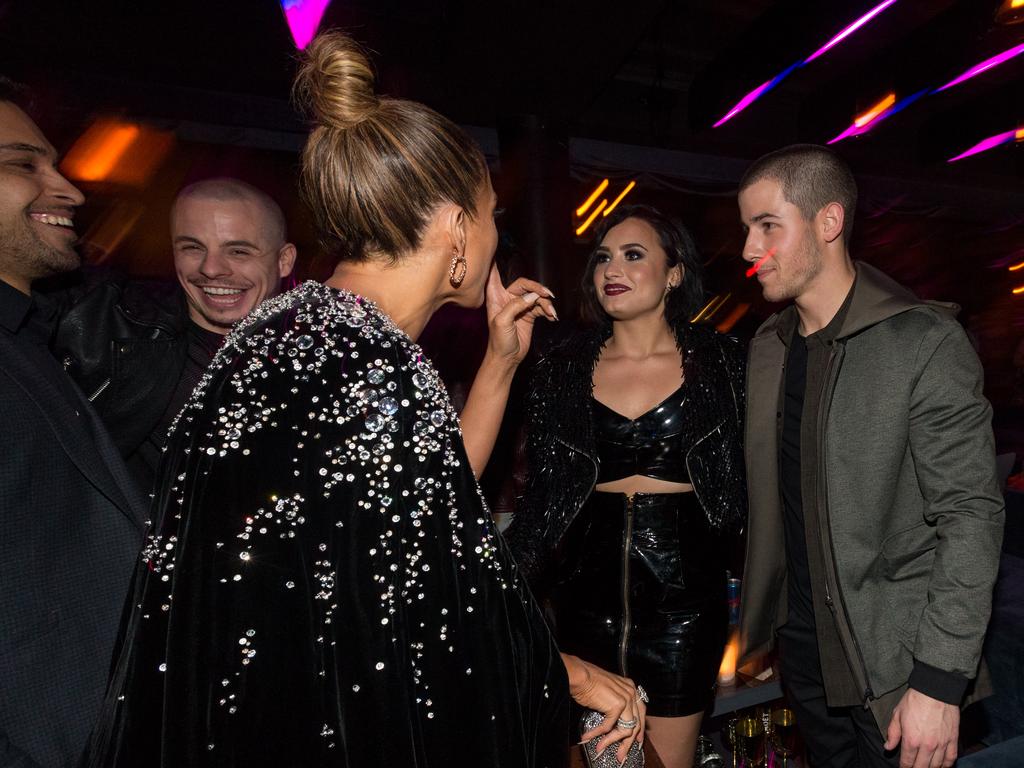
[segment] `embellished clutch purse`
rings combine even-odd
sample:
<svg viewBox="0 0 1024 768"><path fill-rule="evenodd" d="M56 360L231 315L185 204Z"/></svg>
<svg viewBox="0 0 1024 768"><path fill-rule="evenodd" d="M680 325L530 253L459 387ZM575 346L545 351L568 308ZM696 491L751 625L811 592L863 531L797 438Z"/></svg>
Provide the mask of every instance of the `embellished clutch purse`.
<svg viewBox="0 0 1024 768"><path fill-rule="evenodd" d="M599 756L597 752L597 746L601 736L592 739L583 745L588 768L644 768L644 757L641 743L634 742L627 753L625 760L620 766L616 757L616 744L608 746ZM581 719L580 726L581 735L598 726L604 719L604 715L600 712L592 710L586 712Z"/></svg>

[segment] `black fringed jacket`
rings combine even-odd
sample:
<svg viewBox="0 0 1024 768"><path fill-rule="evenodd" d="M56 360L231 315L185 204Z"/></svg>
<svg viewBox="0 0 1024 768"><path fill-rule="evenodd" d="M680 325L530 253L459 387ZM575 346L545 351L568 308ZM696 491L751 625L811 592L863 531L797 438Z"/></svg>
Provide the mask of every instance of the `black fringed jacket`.
<svg viewBox="0 0 1024 768"><path fill-rule="evenodd" d="M568 528L597 483L598 469L592 413L593 373L599 354L612 329L609 325L577 331L545 354L535 367L527 400L527 478L525 488L517 501L515 517L505 535L523 573L538 595L544 595L554 554ZM715 528L737 532L744 528L747 506L742 444L744 405L745 354L740 343L705 326L683 323L674 328L686 380L689 384L688 412L698 423L702 437L686 453L686 463L694 489L710 524Z"/></svg>

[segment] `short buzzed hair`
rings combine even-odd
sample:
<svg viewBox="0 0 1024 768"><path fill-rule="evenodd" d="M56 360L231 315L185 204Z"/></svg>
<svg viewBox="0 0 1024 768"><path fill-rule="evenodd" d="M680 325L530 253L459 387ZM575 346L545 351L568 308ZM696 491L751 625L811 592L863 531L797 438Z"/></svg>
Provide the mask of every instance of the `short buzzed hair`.
<svg viewBox="0 0 1024 768"><path fill-rule="evenodd" d="M785 200L798 208L805 219L810 220L823 208L830 203L839 203L845 211L843 234L844 243L849 244L857 198L857 186L850 167L833 151L823 146L811 144L795 144L769 153L756 160L746 171L739 184L740 192L762 180L773 180L779 183Z"/></svg>
<svg viewBox="0 0 1024 768"><path fill-rule="evenodd" d="M0 74L0 102L9 102L20 108L25 108L29 99L29 94L28 90L25 86L10 79Z"/></svg>
<svg viewBox="0 0 1024 768"><path fill-rule="evenodd" d="M253 201L266 211L267 217L263 224L278 248L287 242L287 232L286 221L282 210L275 200L261 190L238 179L227 177L218 177L203 180L193 183L180 190L175 199L174 208L183 199L196 198L236 201Z"/></svg>

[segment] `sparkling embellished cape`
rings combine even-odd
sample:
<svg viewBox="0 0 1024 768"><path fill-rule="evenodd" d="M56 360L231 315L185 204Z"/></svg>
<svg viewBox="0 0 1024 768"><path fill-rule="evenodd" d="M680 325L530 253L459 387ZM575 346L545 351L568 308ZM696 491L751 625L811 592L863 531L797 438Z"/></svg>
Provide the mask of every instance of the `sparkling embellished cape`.
<svg viewBox="0 0 1024 768"><path fill-rule="evenodd" d="M436 372L414 343L367 300L314 283L307 283L264 304L230 335L173 427L154 501L152 526L135 581L127 632L89 755L93 766L303 766L497 766L519 768L560 765L567 741L565 673L544 622L497 531L468 464L455 411Z"/></svg>

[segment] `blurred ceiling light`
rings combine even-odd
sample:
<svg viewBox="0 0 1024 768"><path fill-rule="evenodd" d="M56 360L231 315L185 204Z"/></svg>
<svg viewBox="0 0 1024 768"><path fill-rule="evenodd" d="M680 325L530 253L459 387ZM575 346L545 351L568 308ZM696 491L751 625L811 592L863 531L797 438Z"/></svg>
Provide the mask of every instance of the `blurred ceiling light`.
<svg viewBox="0 0 1024 768"><path fill-rule="evenodd" d="M73 145L62 162L62 170L71 179L88 182L108 182L137 185L145 183L173 145L173 135L144 126L107 119L100 119L93 123Z"/></svg>
<svg viewBox="0 0 1024 768"><path fill-rule="evenodd" d="M975 65L956 78L935 90L936 93L948 89L987 71L1019 55L1024 52L1024 42Z"/></svg>
<svg viewBox="0 0 1024 768"><path fill-rule="evenodd" d="M708 321L728 300L732 294L730 292L723 295L719 294L715 295L689 322L694 325L702 320Z"/></svg>
<svg viewBox="0 0 1024 768"><path fill-rule="evenodd" d="M328 6L332 0L281 0L281 5L294 41L297 48L302 51L315 36Z"/></svg>
<svg viewBox="0 0 1024 768"><path fill-rule="evenodd" d="M805 59L804 64L811 62L829 50L850 35L869 22L879 14L895 3L897 0L884 0L884 1L853 22L838 33L822 47Z"/></svg>
<svg viewBox="0 0 1024 768"><path fill-rule="evenodd" d="M1024 286L1020 286L1020 287L1013 289L1012 294L1017 295L1024 293Z"/></svg>
<svg viewBox="0 0 1024 768"><path fill-rule="evenodd" d="M748 303L739 303L723 320L716 325L716 330L721 333L728 333L734 327L736 323L746 315L749 310L751 305Z"/></svg>
<svg viewBox="0 0 1024 768"><path fill-rule="evenodd" d="M716 128L728 121L741 112L759 98L772 89L796 69L809 63L822 55L851 35L869 22L882 12L894 4L898 0L885 0L841 30L826 43L805 59L797 62L782 72L746 94L738 103L712 126Z"/></svg>
<svg viewBox="0 0 1024 768"><path fill-rule="evenodd" d="M1009 271L1015 272L1020 270L1024 268L1024 261L1019 263L1008 267ZM1024 2L1024 0L1021 1Z"/></svg>
<svg viewBox="0 0 1024 768"><path fill-rule="evenodd" d="M605 207L607 204L607 199L603 199L590 215L576 230L576 236L581 236L592 223Z"/></svg>
<svg viewBox="0 0 1024 768"><path fill-rule="evenodd" d="M1000 23L1009 25L1024 22L1024 0L1006 0L1000 7L996 14L996 21Z"/></svg>
<svg viewBox="0 0 1024 768"><path fill-rule="evenodd" d="M597 199L600 195L609 185L609 181L606 177L591 194L576 210L576 217L582 217L590 207Z"/></svg>
<svg viewBox="0 0 1024 768"><path fill-rule="evenodd" d="M1020 128L995 135L985 139L964 152L946 161L950 163L984 152L1000 145L1024 139L1024 128Z"/></svg>
<svg viewBox="0 0 1024 768"><path fill-rule="evenodd" d="M929 90L922 90L886 107L871 116L869 120L858 126L857 121L866 117L875 110L873 109L853 122L847 129L826 143L833 144L846 138L859 135L868 132L890 117L906 108L919 99L928 94Z"/></svg>
<svg viewBox="0 0 1024 768"><path fill-rule="evenodd" d="M623 190L603 212L604 217L608 216L624 198L636 185L635 180L631 180L627 186Z"/></svg>
<svg viewBox="0 0 1024 768"><path fill-rule="evenodd" d="M872 121L884 111L895 104L896 98L895 93L890 93L866 112L859 116L854 121L854 125L859 128L863 127Z"/></svg>

